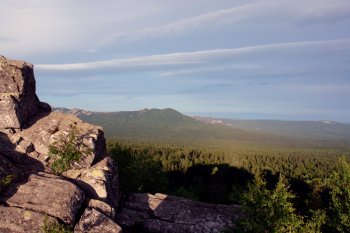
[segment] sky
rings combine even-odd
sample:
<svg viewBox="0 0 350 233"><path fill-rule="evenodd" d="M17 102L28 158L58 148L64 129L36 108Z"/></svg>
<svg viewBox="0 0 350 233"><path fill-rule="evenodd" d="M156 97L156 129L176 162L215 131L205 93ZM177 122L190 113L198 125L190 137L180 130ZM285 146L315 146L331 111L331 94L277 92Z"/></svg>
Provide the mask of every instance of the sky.
<svg viewBox="0 0 350 233"><path fill-rule="evenodd" d="M145 108L173 108L186 114L242 119L321 120L330 120L350 123L350 0L344 0L138 0L74 0L1 0L0 5L0 54L10 59L23 60L34 64L38 95L40 99L56 107L78 108L95 111L114 111L137 110Z"/></svg>

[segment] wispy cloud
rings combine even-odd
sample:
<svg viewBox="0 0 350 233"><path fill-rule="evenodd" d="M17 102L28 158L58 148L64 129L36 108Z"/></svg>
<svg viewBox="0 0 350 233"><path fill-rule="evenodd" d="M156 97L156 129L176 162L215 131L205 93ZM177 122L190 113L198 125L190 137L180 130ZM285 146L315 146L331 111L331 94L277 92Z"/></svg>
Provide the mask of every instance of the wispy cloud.
<svg viewBox="0 0 350 233"><path fill-rule="evenodd" d="M224 21L237 22L245 18L249 17L250 14L242 14L252 8L258 7L254 4L245 5L226 9L221 9L214 11L209 12L195 16L182 19L173 22L158 26L137 30L120 32L105 36L98 42L96 48L90 50L94 51L94 49L107 45L111 43L121 41L136 40L145 38L150 37L152 38L165 36L183 32L196 28L205 26L209 23L214 24L222 23Z"/></svg>
<svg viewBox="0 0 350 233"><path fill-rule="evenodd" d="M42 71L60 72L75 71L89 71L98 70L102 72L105 70L137 69L147 69L150 67L157 68L184 65L204 65L223 62L234 59L240 58L243 56L254 55L268 52L268 55L273 52L292 53L297 51L303 53L309 53L313 51L319 53L323 51L333 51L346 49L350 49L350 39L343 39L341 40L311 41L294 42L275 44L262 45L229 49L222 49L198 51L193 52L175 53L155 55L145 56L123 59L116 59L92 62L65 64L39 64L35 66L37 70ZM247 67L247 65L243 65L241 68ZM228 66L227 68L232 68L232 66Z"/></svg>
<svg viewBox="0 0 350 233"><path fill-rule="evenodd" d="M298 24L313 23L327 24L336 22L350 18L350 3L345 0L319 0L317 4L308 0L303 0L299 1L289 0L280 1L274 0L269 0L261 1L257 0L246 4L235 6L230 8L220 9L181 19L166 24L143 28L137 30L123 31L103 36L93 47L86 50L90 52L96 52L101 47L118 42L140 40L147 38L154 38L172 36L176 34L183 33L193 30L210 28L219 26L234 25L244 21L256 24L256 20L261 24L268 24L282 20L291 24L298 23Z"/></svg>

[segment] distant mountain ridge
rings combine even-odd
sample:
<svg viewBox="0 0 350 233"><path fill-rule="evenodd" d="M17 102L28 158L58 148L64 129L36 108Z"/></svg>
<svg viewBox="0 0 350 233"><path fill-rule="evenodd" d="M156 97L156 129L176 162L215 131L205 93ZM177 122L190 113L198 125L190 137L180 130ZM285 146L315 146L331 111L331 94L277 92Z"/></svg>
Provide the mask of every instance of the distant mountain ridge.
<svg viewBox="0 0 350 233"><path fill-rule="evenodd" d="M345 144L350 142L350 124L325 121L289 121L267 120L242 120L222 119L206 117L190 116L185 115L171 108L161 109L144 109L137 111L103 112L95 112L78 109L54 108L55 111L73 114L83 120L93 124L102 126L107 137L123 137L154 138L193 139L199 140L204 139L234 140L272 142L277 141L300 140L306 139L324 143L338 143Z"/></svg>
<svg viewBox="0 0 350 233"><path fill-rule="evenodd" d="M320 140L339 140L350 141L350 124L342 123L331 121L294 121L272 120L245 120L223 119L214 118L206 117L194 117L198 120L204 122L208 124L219 124L238 129L240 129L251 132L261 132L269 134L280 135L291 137L310 138L316 138Z"/></svg>

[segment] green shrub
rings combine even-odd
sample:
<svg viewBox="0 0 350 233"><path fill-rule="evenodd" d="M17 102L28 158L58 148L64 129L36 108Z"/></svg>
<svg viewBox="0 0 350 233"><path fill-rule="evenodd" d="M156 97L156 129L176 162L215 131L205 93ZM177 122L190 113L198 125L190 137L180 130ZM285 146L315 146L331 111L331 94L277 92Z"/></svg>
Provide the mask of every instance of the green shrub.
<svg viewBox="0 0 350 233"><path fill-rule="evenodd" d="M304 217L297 214L296 210L293 206L292 201L295 197L289 190L289 185L283 176L280 176L279 180L275 188L271 190L267 188L266 182L259 177L254 180L256 181L248 186L248 191L243 196L242 202L243 206L244 217L236 222L237 228L231 232L267 233L265 232L274 233L312 233L321 232L321 227L325 219L325 214L320 211L314 214L312 218L307 221Z"/></svg>
<svg viewBox="0 0 350 233"><path fill-rule="evenodd" d="M69 169L70 169L73 163L80 160L82 156L87 154L92 151L84 145L81 138L77 135L78 133L77 129L73 126L66 137L62 137L49 146L49 155L52 160L51 168L55 174L60 174Z"/></svg>
<svg viewBox="0 0 350 233"><path fill-rule="evenodd" d="M59 223L55 221L49 221L48 218L45 218L44 221L42 228L43 232L46 233L73 233L73 231L64 225Z"/></svg>

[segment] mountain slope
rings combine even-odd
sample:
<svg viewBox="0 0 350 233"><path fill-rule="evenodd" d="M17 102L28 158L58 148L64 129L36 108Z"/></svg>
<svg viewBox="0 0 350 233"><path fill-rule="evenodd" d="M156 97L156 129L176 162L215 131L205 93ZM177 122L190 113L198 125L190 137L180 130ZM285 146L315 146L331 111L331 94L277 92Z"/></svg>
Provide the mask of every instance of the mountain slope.
<svg viewBox="0 0 350 233"><path fill-rule="evenodd" d="M173 109L168 108L166 109L146 109L139 111L129 111L102 113L98 112L90 112L81 110L55 109L55 111L62 111L67 113L71 113L83 120L103 127L107 137L132 137L171 138L209 139L211 138L220 139L232 139L256 137L256 133L252 133L239 129L230 129L225 126L217 125L210 125L197 120L191 117L182 114Z"/></svg>
<svg viewBox="0 0 350 233"><path fill-rule="evenodd" d="M147 139L156 138L160 139L193 140L231 140L249 142L256 142L268 144L303 144L307 143L327 145L347 145L350 141L350 125L332 122L310 122L277 121L255 120L257 121L246 120L235 120L194 117L184 115L173 109L146 109L138 111L106 112L92 112L75 109L70 110L61 108L57 108L53 110L72 114L89 123L102 126L108 138L114 137L123 138L142 138Z"/></svg>
<svg viewBox="0 0 350 233"><path fill-rule="evenodd" d="M222 123L234 128L243 130L251 132L257 132L269 134L280 135L289 137L311 139L322 141L335 141L347 143L350 141L350 124L346 124L342 123L326 121L289 121L267 120L241 120L221 119Z"/></svg>

